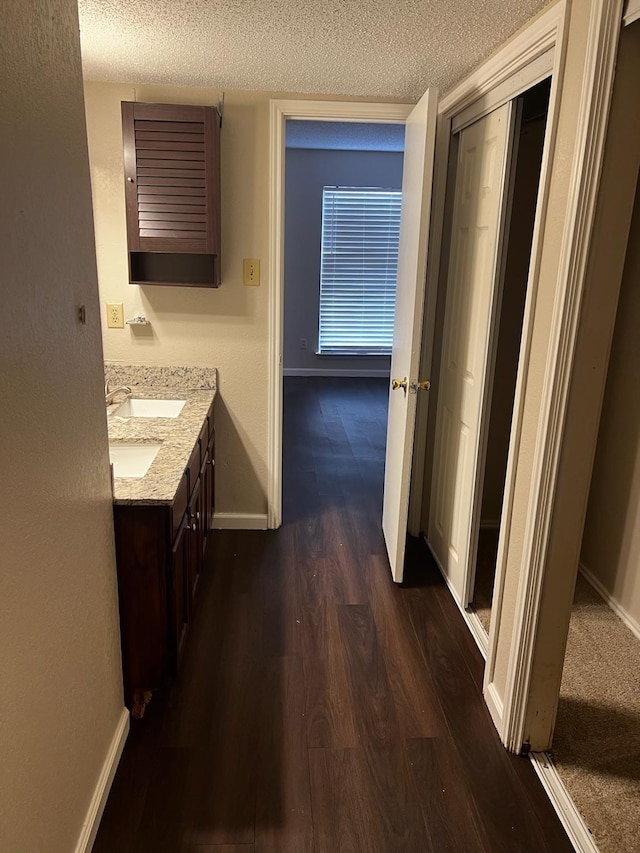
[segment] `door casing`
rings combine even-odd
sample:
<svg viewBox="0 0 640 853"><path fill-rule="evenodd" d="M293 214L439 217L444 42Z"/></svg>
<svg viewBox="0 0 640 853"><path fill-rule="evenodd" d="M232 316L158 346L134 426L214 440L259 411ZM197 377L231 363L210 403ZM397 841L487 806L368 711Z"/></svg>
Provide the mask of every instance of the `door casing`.
<svg viewBox="0 0 640 853"><path fill-rule="evenodd" d="M403 123L413 108L413 104L375 103L284 99L270 101L270 189L269 202L270 210L269 241L270 249L269 266L271 291L269 305L268 340L269 352L268 397L268 528L278 528L282 522L282 371L284 292L284 187L285 165L285 124L287 119L392 123Z"/></svg>
<svg viewBox="0 0 640 853"><path fill-rule="evenodd" d="M496 614L501 612L517 459L525 398L524 380L529 360L544 230L553 155L559 115L561 85L566 47L568 5L563 0L545 12L500 51L459 84L440 102L429 257L422 374L428 375L435 358L431 345L434 337L438 283L445 280L441 275L440 262L445 253L443 245L447 180L453 126L458 130L478 119L550 76L552 81L531 254L531 258L513 414L493 600ZM524 705L529 698L514 690L501 697L494 687L494 672L499 630L499 620L492 619L487 652L479 641L477 627L459 599L453 596L487 661L484 678L484 695L495 725L505 744L514 749L507 741L504 724L516 704ZM427 431L428 410L424 407L418 413L417 433ZM424 470L430 470L431 460L426 458ZM523 633L534 630L534 625L521 629ZM525 570L521 583L528 583Z"/></svg>

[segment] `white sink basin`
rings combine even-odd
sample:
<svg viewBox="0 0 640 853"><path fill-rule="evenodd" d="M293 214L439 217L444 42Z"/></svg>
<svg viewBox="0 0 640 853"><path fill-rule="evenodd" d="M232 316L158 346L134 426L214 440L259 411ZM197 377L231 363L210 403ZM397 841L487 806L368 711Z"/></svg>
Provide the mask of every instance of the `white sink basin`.
<svg viewBox="0 0 640 853"><path fill-rule="evenodd" d="M119 417L172 418L178 417L185 404L186 400L143 399L134 398L129 398L114 410L112 414Z"/></svg>
<svg viewBox="0 0 640 853"><path fill-rule="evenodd" d="M145 475L155 458L161 446L159 443L151 444L115 443L109 445L109 452L110 460L114 467L114 477L140 478Z"/></svg>

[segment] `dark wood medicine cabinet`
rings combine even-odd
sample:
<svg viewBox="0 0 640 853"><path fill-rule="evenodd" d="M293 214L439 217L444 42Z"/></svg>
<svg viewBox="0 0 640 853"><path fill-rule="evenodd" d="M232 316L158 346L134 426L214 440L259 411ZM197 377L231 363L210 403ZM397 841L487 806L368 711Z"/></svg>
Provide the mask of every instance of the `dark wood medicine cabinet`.
<svg viewBox="0 0 640 853"><path fill-rule="evenodd" d="M207 287L218 287L220 283L220 122L216 107L122 102L127 239L130 284L141 285L150 284Z"/></svg>

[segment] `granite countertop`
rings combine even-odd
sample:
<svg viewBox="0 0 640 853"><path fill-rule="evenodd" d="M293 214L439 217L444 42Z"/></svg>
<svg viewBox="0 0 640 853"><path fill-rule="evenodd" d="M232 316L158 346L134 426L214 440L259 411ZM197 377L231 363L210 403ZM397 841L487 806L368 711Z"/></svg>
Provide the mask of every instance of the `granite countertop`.
<svg viewBox="0 0 640 853"><path fill-rule="evenodd" d="M148 371L137 376L124 374L122 366L118 366L118 371L107 371L111 388L124 383L132 387L132 397L147 399L185 399L186 403L177 418L122 418L112 414L125 399L125 395L118 395L116 402L109 407L107 416L109 443L162 443L161 447L146 474L140 478L114 477L114 504L172 504L191 454L196 444L210 406L216 394L215 378L207 384L214 386L206 388L192 386L203 383L198 376L198 381L190 381L184 374L185 368L174 368L184 372L174 378L166 375L150 377ZM143 381L164 380L166 384L143 385L136 382L136 378Z"/></svg>

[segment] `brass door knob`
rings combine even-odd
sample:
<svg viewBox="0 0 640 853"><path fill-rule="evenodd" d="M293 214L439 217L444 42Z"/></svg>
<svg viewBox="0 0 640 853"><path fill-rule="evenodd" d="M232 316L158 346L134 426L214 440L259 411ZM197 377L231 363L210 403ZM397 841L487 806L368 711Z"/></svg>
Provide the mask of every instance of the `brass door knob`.
<svg viewBox="0 0 640 853"><path fill-rule="evenodd" d="M406 376L403 380L393 379L392 382L392 390L397 390L401 387L406 393L408 382Z"/></svg>
<svg viewBox="0 0 640 853"><path fill-rule="evenodd" d="M428 391L431 387L430 382L429 380L425 380L417 382L417 389L422 390Z"/></svg>

